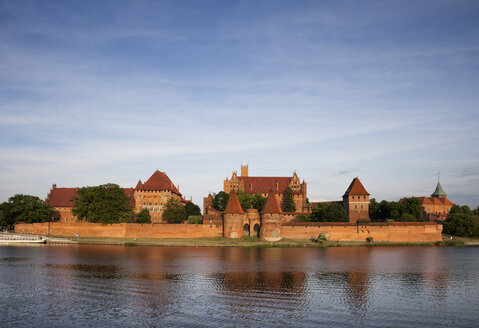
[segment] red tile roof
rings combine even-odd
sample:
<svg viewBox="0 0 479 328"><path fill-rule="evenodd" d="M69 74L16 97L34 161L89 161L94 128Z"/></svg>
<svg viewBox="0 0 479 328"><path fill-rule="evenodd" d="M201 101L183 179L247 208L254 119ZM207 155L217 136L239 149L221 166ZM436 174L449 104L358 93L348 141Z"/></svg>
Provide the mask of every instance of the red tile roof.
<svg viewBox="0 0 479 328"><path fill-rule="evenodd" d="M231 192L228 202L225 209L224 214L242 214L244 213L242 209L238 198L236 192L232 191L234 192Z"/></svg>
<svg viewBox="0 0 479 328"><path fill-rule="evenodd" d="M48 204L52 207L73 207L73 198L78 196L77 191L80 188L53 188L50 192L47 197L46 202ZM130 197L129 203L133 206L135 205L135 200L134 195L135 189L131 188L123 188L126 195Z"/></svg>
<svg viewBox="0 0 479 328"><path fill-rule="evenodd" d="M421 201L421 205L454 205L451 201L446 198L430 197L415 197L417 198Z"/></svg>
<svg viewBox="0 0 479 328"><path fill-rule="evenodd" d="M138 190L148 190L155 191L166 190L181 196L181 194L165 173L157 170L153 174L144 184L142 184L141 188L135 188Z"/></svg>
<svg viewBox="0 0 479 328"><path fill-rule="evenodd" d="M46 203L53 207L72 207L73 205L73 198L77 196L77 189L79 188L53 188L48 195L46 201Z"/></svg>
<svg viewBox="0 0 479 328"><path fill-rule="evenodd" d="M244 190L242 190L246 193L269 194L272 189L274 193L284 193L290 182L292 178L290 177L238 177L239 181L243 181Z"/></svg>
<svg viewBox="0 0 479 328"><path fill-rule="evenodd" d="M360 181L357 177L353 179L350 185L343 196L354 195L370 195L365 189L361 182Z"/></svg>
<svg viewBox="0 0 479 328"><path fill-rule="evenodd" d="M141 180L139 180L135 188L136 189L140 190L141 189L143 188L143 184L142 184Z"/></svg>
<svg viewBox="0 0 479 328"><path fill-rule="evenodd" d="M261 213L270 214L283 213L281 209L278 201L276 197L273 193L270 193L267 198L264 206L261 212Z"/></svg>

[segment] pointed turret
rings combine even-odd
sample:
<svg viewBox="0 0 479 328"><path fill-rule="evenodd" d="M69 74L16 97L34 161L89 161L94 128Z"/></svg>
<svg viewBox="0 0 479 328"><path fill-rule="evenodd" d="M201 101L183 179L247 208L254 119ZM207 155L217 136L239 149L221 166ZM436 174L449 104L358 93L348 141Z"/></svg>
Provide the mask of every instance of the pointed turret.
<svg viewBox="0 0 479 328"><path fill-rule="evenodd" d="M135 188L136 190L140 190L143 189L143 185L141 181L142 180L139 180Z"/></svg>
<svg viewBox="0 0 479 328"><path fill-rule="evenodd" d="M370 195L366 190L360 181L358 177L357 177L353 179L350 185L343 196L356 195Z"/></svg>
<svg viewBox="0 0 479 328"><path fill-rule="evenodd" d="M266 214L272 214L283 213L276 197L273 192L270 192L267 198L264 206L261 213Z"/></svg>
<svg viewBox="0 0 479 328"><path fill-rule="evenodd" d="M436 188L433 194L431 194L431 197L444 198L448 197L447 196L447 195L443 190L441 185L439 181L438 182Z"/></svg>
<svg viewBox="0 0 479 328"><path fill-rule="evenodd" d="M244 213L241 207L239 200L235 191L232 191L224 212L224 214L244 214Z"/></svg>

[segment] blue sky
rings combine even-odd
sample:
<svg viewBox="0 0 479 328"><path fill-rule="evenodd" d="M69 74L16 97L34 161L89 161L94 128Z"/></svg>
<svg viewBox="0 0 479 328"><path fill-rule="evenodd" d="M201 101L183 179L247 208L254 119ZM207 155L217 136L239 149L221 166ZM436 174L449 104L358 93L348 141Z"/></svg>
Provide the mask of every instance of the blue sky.
<svg viewBox="0 0 479 328"><path fill-rule="evenodd" d="M479 1L99 1L0 1L0 202L17 193L31 194L45 198L53 182L62 187L86 186L113 182L125 187L134 187L139 178L144 181L157 169L166 172L184 195L200 205L207 193L221 190L225 179L244 162L249 164L250 175L288 176L295 170L308 184L308 197L314 201L340 199L353 177L358 176L375 199L397 200L402 197L430 195L434 191L439 171L442 185L452 201L477 207L479 200Z"/></svg>

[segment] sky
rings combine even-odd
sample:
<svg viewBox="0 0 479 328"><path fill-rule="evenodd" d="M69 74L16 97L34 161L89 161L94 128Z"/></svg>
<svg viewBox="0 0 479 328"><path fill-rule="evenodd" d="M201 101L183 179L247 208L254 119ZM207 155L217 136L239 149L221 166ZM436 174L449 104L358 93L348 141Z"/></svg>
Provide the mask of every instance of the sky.
<svg viewBox="0 0 479 328"><path fill-rule="evenodd" d="M351 180L357 176L371 195L378 200L392 200L412 196L428 196L435 190L439 171L441 184L452 202L477 207L479 203L479 1L260 1L52 1L0 0L0 202L18 193L46 197L53 183L60 187L76 187L115 183L123 187L134 187L139 179L146 181L156 169L166 172L185 197L202 206L202 200L208 193L222 191L224 179L240 169L241 164L249 164L249 176L292 176L294 171L308 183L308 198L313 201L341 199Z"/></svg>

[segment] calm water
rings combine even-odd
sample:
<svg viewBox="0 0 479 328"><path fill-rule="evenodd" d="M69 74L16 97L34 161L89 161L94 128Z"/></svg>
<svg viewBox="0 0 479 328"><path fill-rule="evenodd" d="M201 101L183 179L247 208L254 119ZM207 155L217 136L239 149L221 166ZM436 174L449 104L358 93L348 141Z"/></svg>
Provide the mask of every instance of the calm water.
<svg viewBox="0 0 479 328"><path fill-rule="evenodd" d="M346 326L407 327L416 326L479 327L479 247L456 248L448 247L291 249L206 248L96 246L84 245L0 246L0 326L5 327L35 326L40 327L90 326L101 327L117 326L134 327L153 326L172 327L176 326L209 327L235 326L288 327Z"/></svg>

